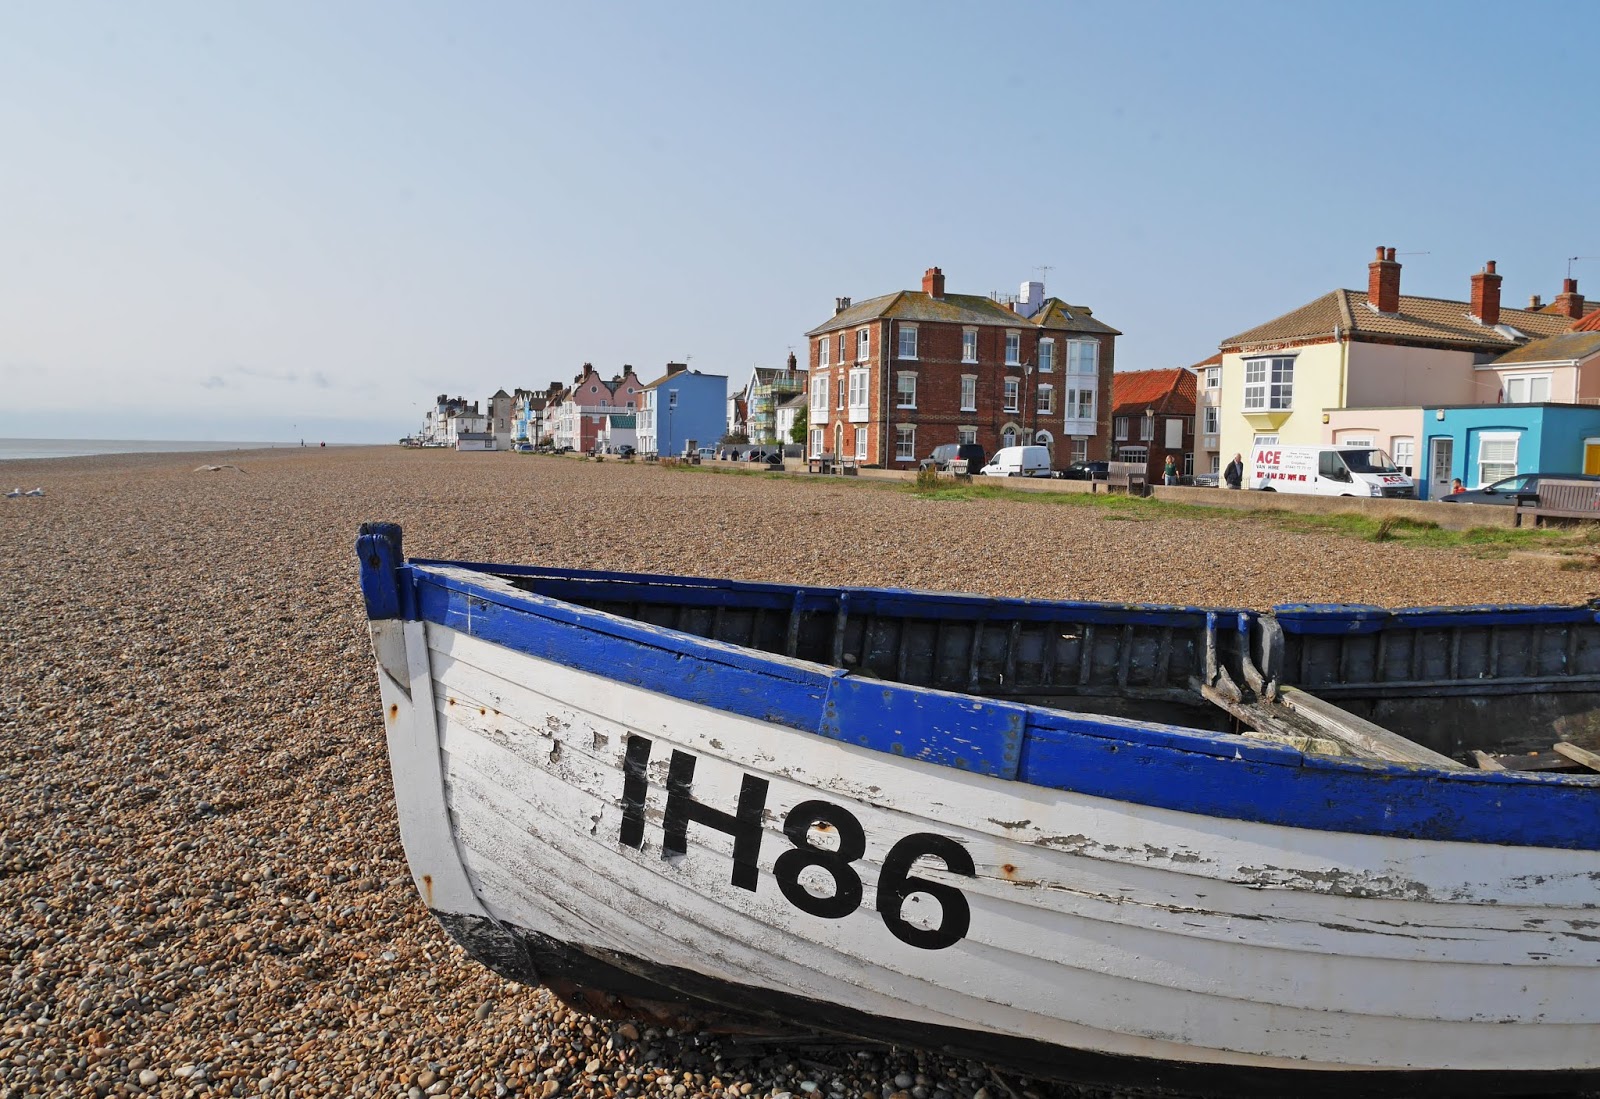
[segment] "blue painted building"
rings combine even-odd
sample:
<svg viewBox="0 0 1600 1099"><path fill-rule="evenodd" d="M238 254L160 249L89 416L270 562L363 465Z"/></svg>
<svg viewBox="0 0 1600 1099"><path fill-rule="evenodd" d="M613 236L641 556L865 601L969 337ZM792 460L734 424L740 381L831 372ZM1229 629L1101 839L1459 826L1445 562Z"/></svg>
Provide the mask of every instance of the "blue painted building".
<svg viewBox="0 0 1600 1099"><path fill-rule="evenodd" d="M1478 488L1520 473L1545 472L1578 473L1600 464L1600 407L1587 404L1515 404L1423 406L1421 428L1427 476L1417 478L1420 488L1426 483L1430 490L1458 477L1469 488Z"/></svg>
<svg viewBox="0 0 1600 1099"><path fill-rule="evenodd" d="M728 379L726 375L712 375L690 370L684 363L667 363L665 375L646 384L641 389L637 425L638 450L642 455L681 456L689 439L701 447L715 447L724 434Z"/></svg>

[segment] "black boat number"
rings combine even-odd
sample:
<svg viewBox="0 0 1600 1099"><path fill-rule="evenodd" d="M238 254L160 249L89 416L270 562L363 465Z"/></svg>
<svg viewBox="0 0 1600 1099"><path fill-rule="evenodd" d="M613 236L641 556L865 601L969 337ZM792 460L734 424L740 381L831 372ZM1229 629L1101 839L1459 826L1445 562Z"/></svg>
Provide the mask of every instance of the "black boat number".
<svg viewBox="0 0 1600 1099"><path fill-rule="evenodd" d="M777 855L772 872L784 897L798 909L820 918L839 919L857 910L863 898L863 883L854 865L866 852L866 835L858 819L847 808L821 799L797 803L784 818L783 830L793 847ZM878 912L888 930L905 944L924 949L943 949L963 939L970 928L970 907L963 893L953 886L911 874L917 861L927 855L939 859L951 874L975 877L975 864L966 847L947 837L931 833L912 833L897 841L884 858L876 892ZM723 832L733 839L732 885L755 892L768 781L745 773L736 809L731 814L696 801L691 792L697 756L674 749L669 766L662 843L664 856L686 854L689 822ZM624 763L623 809L619 841L635 848L643 848L648 765L653 741L642 736L629 736ZM937 900L941 910L940 924L929 929L915 926L901 915L906 899L917 892ZM799 882L801 873L812 866L832 878L832 894L818 897ZM812 845L811 831L816 824L829 827L839 839L836 850Z"/></svg>

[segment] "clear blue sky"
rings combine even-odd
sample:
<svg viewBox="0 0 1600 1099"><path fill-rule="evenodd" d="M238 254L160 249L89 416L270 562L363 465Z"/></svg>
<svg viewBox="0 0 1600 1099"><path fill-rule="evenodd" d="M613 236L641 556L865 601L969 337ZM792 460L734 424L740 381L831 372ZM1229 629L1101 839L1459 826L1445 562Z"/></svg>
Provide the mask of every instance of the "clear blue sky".
<svg viewBox="0 0 1600 1099"><path fill-rule="evenodd" d="M1119 328L1119 369L1191 365L1221 340L1339 286L1361 288L1376 244L1402 252L1403 292L1464 299L1470 273L1497 259L1508 305L1558 293L1569 255L1600 257L1592 32L1573 4L505 3L8 3L0 7L0 400L5 435L389 441L418 427L429 400L569 379L586 360L609 372L631 362L647 380L674 358L742 382L753 364L777 365L834 303L919 286L924 267L942 266L951 292L1010 292L1048 265L1047 290ZM1600 297L1600 258L1574 264L1581 290Z"/></svg>

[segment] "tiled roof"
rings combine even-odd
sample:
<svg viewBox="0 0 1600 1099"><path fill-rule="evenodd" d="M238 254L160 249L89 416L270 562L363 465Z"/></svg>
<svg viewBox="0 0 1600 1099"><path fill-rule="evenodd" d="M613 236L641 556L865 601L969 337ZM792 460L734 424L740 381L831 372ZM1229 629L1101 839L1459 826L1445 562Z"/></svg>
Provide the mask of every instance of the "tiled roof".
<svg viewBox="0 0 1600 1099"><path fill-rule="evenodd" d="M1024 317L986 296L949 294L939 299L920 291L900 291L855 304L806 333L815 336L878 319L1016 327L1030 325L1054 330L1118 335L1118 331L1093 318L1087 308L1066 304L1052 297L1033 318Z"/></svg>
<svg viewBox="0 0 1600 1099"><path fill-rule="evenodd" d="M1193 415L1196 395L1196 376L1184 367L1141 371L1119 371L1113 373L1112 398L1113 412L1128 408L1142 411L1151 407L1160 412L1175 412Z"/></svg>
<svg viewBox="0 0 1600 1099"><path fill-rule="evenodd" d="M1046 300L1044 308L1027 320L1041 328L1083 333L1121 335L1119 331L1093 318L1089 308L1065 303L1055 297Z"/></svg>
<svg viewBox="0 0 1600 1099"><path fill-rule="evenodd" d="M1600 308L1597 308L1572 324L1570 330L1576 332L1587 332L1600 331Z"/></svg>
<svg viewBox="0 0 1600 1099"><path fill-rule="evenodd" d="M1208 367L1220 365L1222 360L1222 354L1219 352L1190 366L1189 370L1198 371Z"/></svg>
<svg viewBox="0 0 1600 1099"><path fill-rule="evenodd" d="M1523 341L1501 330L1510 327L1529 337L1551 336L1567 328L1567 318L1532 311L1501 307L1499 327L1491 328L1478 323L1466 302L1401 295L1397 313L1384 315L1369 305L1367 292L1337 289L1273 320L1223 340L1220 347L1228 349L1317 337L1331 337L1336 327L1343 333L1378 335L1434 345L1510 349Z"/></svg>
<svg viewBox="0 0 1600 1099"><path fill-rule="evenodd" d="M1581 359L1600 351L1600 326L1591 331L1568 332L1535 340L1495 359L1492 365L1496 366L1574 360Z"/></svg>

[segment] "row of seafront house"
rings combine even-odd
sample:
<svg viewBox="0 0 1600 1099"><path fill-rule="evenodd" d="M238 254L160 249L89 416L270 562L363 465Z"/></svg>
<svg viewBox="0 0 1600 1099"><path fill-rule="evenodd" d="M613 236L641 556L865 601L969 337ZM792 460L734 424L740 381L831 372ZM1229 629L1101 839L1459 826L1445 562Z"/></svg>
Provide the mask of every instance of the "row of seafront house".
<svg viewBox="0 0 1600 1099"><path fill-rule="evenodd" d="M783 368L759 368L730 396L727 377L669 362L660 376L643 383L630 366L607 379L587 363L570 385L495 393L482 414L460 398L440 397L428 416L422 440L469 450L548 445L587 452L631 445L642 455L674 455L729 439L768 444L801 441L806 455L869 467L909 469L942 443L978 443L988 450L1029 442L1049 447L1054 468L1089 459L1144 462L1153 482L1169 457L1181 475L1218 472L1228 458L1258 445L1331 443L1382 447L1417 479L1422 497L1441 496L1455 477L1472 487L1531 470L1600 472L1600 315L1569 278L1548 306L1535 295L1525 310L1501 307L1501 279L1492 261L1470 278L1468 301L1402 296L1394 249L1379 248L1364 292L1340 289L1220 342L1220 352L1191 367L1116 372L1115 329L1094 317L1090 308L1045 296L1042 282L1025 282L1017 296L947 294L941 269L926 270L920 291L901 290L860 302L837 298L833 315L808 332L808 363L801 368L792 352Z"/></svg>

